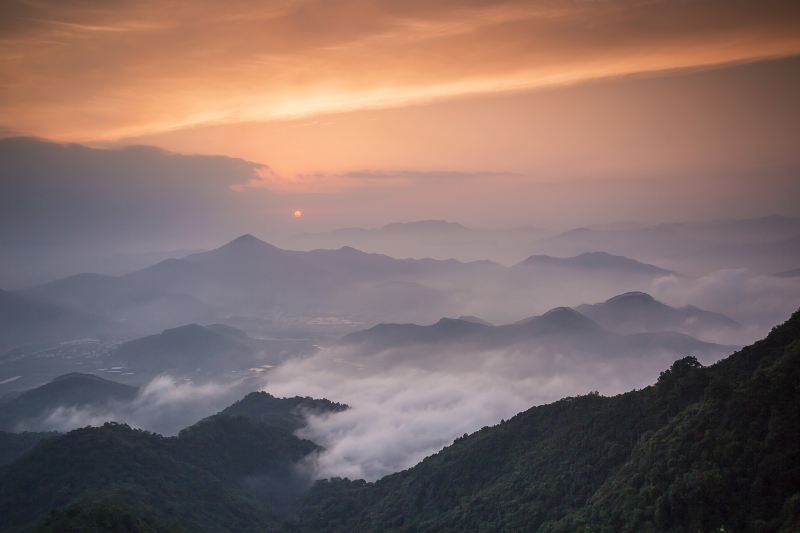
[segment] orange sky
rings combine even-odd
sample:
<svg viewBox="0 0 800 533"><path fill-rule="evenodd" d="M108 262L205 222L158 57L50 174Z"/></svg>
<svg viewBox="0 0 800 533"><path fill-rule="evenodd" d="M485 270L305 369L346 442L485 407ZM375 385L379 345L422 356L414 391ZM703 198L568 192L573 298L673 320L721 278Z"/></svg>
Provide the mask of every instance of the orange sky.
<svg viewBox="0 0 800 533"><path fill-rule="evenodd" d="M302 194L336 194L342 190L395 188L417 197L424 182L433 210L458 180L468 206L491 190L505 190L510 198L538 183L680 177L685 180L704 173L717 179L733 165L744 173L760 173L764 164L792 168L797 147L796 103L795 61L737 71L723 66L800 55L800 3L791 1L670 0L574 1L275 0L270 2L66 1L4 1L0 15L0 126L10 132L103 145L141 142L187 153L221 153L267 164L262 182L248 184L299 197L291 202L315 203ZM318 199L318 212L338 209ZM355 195L346 209L358 209ZM786 180L791 172L786 171L773 179Z"/></svg>

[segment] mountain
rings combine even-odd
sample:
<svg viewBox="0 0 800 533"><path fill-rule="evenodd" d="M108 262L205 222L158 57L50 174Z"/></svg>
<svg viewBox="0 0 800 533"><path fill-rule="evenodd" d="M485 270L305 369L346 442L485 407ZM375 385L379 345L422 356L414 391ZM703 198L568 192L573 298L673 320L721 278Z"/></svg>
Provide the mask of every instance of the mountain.
<svg viewBox="0 0 800 533"><path fill-rule="evenodd" d="M800 380L800 310L766 338L707 368L691 356L679 359L649 387L608 398L592 393L529 409L496 425L456 439L454 443L409 469L370 483L340 478L316 482L308 492L309 479L293 465L312 458L318 447L291 434L282 415L303 404L338 410L336 404L303 398L281 401L260 393L169 438L115 424L76 430L59 437L45 439L0 471L0 531L30 530L51 531L289 531L293 532L396 531L530 531L553 533L580 531L798 531L800 522ZM560 309L547 319L555 322L581 320ZM278 425L267 423L276 413Z"/></svg>
<svg viewBox="0 0 800 533"><path fill-rule="evenodd" d="M435 291L426 285L428 281L457 279L464 276L472 278L500 268L497 264L484 261L464 263L453 260L397 259L378 254L370 254L346 247L335 250L289 251L274 246L249 235L244 235L218 248L177 259L169 259L144 269L118 277L91 275L75 276L28 289L20 294L113 317L136 333L193 322L218 322L233 315L260 316L265 321L317 317L321 309L330 309L339 315L358 313L363 316L374 316L381 313L387 292L394 288L386 283L415 283L420 289ZM426 297L423 309L412 301L403 313L424 312L435 302ZM364 298L352 299L353 290L358 290Z"/></svg>
<svg viewBox="0 0 800 533"><path fill-rule="evenodd" d="M246 342L247 337L242 338L218 327L206 327L196 324L191 324L165 330L161 333L122 343L113 354L113 360L117 363L133 368L156 372L173 371L181 373L190 373L200 369L204 372L211 372L233 368L247 368L256 364L257 358L251 345Z"/></svg>
<svg viewBox="0 0 800 533"><path fill-rule="evenodd" d="M116 330L116 326L95 315L35 298L0 290L0 350L7 349L22 344L36 342L50 342L73 339L88 336L111 334Z"/></svg>
<svg viewBox="0 0 800 533"><path fill-rule="evenodd" d="M403 223L391 223L383 226L379 231L389 233L410 233L415 235L419 232L448 234L449 233L460 234L469 233L471 230L460 224L443 220L422 220Z"/></svg>
<svg viewBox="0 0 800 533"><path fill-rule="evenodd" d="M583 271L589 274L600 274L619 276L657 277L668 275L674 275L674 272L652 265L644 263L619 255L614 255L604 252L588 252L572 257L554 257L547 255L533 255L516 265L516 269L527 268L533 268L542 270L565 269L571 269Z"/></svg>
<svg viewBox="0 0 800 533"><path fill-rule="evenodd" d="M34 447L42 440L58 436L57 432L31 432L13 433L0 431L0 468L15 461Z"/></svg>
<svg viewBox="0 0 800 533"><path fill-rule="evenodd" d="M280 399L261 393L181 431L177 437L169 438L114 423L75 430L61 436L44 439L0 472L0 531L28 530L37 527L44 531L208 531L222 532L274 530L300 492L306 490L310 481L296 463L320 449L315 443L295 437L285 424L284 416L303 406L313 407L320 412L341 410L344 406L310 398ZM281 421L274 426L269 420Z"/></svg>
<svg viewBox="0 0 800 533"><path fill-rule="evenodd" d="M606 329L587 316L571 308L559 307L538 316L528 318L515 323L496 326L471 320L444 318L429 326L410 324L380 324L371 328L344 336L339 343L351 349L352 353L369 358L382 351L409 348L405 353L407 357L412 357L416 348L421 354L428 353L420 347L429 346L441 351L449 348L464 354L487 350L512 348L533 354L540 358L554 354L593 357L597 359L608 357L633 356L643 357L651 353L669 353L676 357L682 354L692 353L704 359L713 359L729 352L732 347L702 341L681 333L668 331L619 334Z"/></svg>
<svg viewBox="0 0 800 533"><path fill-rule="evenodd" d="M294 531L532 531L554 533L578 531L797 531L800 527L800 456L796 444L800 438L800 311L764 339L707 368L691 356L676 361L651 387L611 397L589 394L530 409L506 421L464 437L410 469L383 478L373 483L336 479L318 482L306 499Z"/></svg>
<svg viewBox="0 0 800 533"><path fill-rule="evenodd" d="M718 269L745 268L757 273L768 274L794 268L800 263L800 218L772 215L764 217L685 223L662 224L642 227L618 228L608 227L581 228L537 241L535 248L539 253L559 255L577 254L593 250L604 250L613 254L634 256L653 263L691 275L701 275Z"/></svg>
<svg viewBox="0 0 800 533"><path fill-rule="evenodd" d="M128 402L134 399L138 392L137 388L101 378L92 374L72 373L58 377L43 385L8 398L0 399L0 430L13 431L21 424L29 426L33 425L58 407L80 407L109 405L107 404Z"/></svg>
<svg viewBox="0 0 800 533"><path fill-rule="evenodd" d="M788 278L800 277L800 268L796 269L780 272L773 275L777 277Z"/></svg>
<svg viewBox="0 0 800 533"><path fill-rule="evenodd" d="M444 220L421 220L417 221L390 223L378 228L345 228L319 233L308 233L297 235L287 240L291 246L305 249L316 248L336 248L348 246L371 252L387 254L396 257L432 258L441 259L456 258L463 261L486 259L507 263L517 262L524 257L532 242L544 233L542 229L531 227L504 229L481 229L466 227L461 224Z"/></svg>
<svg viewBox="0 0 800 533"><path fill-rule="evenodd" d="M699 337L709 333L731 333L741 328L741 324L722 314L703 310L693 306L674 308L656 300L648 294L641 292L628 292L609 299L601 303L580 305L575 309L608 329L624 334L635 333L665 331L672 330Z"/></svg>
<svg viewBox="0 0 800 533"><path fill-rule="evenodd" d="M241 400L233 404L220 412L221 415L247 418L266 425L283 429L289 432L296 431L305 425L305 418L309 415L321 415L343 411L348 408L346 405L333 402L326 399L315 399L308 397L277 398L263 391L250 393Z"/></svg>

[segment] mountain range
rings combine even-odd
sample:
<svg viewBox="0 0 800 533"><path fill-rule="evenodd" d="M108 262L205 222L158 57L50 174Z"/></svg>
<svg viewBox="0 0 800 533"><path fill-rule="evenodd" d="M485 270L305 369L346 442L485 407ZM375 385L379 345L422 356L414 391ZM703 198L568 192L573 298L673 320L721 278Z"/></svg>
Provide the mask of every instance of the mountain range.
<svg viewBox="0 0 800 533"><path fill-rule="evenodd" d="M554 533L577 531L796 531L800 525L800 454L796 447L800 433L800 311L764 339L707 368L690 355L674 362L651 386L609 398L593 393L535 407L461 438L411 468L370 483L337 478L311 483L302 466L320 447L290 434L303 407L334 414L346 407L322 400L273 398L261 392L168 438L112 423L59 435L30 436L16 442L18 457L0 470L0 531L31 529L39 531L284 531L288 532L521 530Z"/></svg>
<svg viewBox="0 0 800 533"><path fill-rule="evenodd" d="M661 303L643 293L626 293L601 304L590 306L580 306L579 310L563 307L510 324L496 326L472 319L458 319L444 318L434 324L426 326L411 324L380 324L369 329L349 334L342 338L341 344L367 357L389 350L408 348L407 354L428 353L419 347L432 346L438 350L451 349L462 353L514 348L542 357L556 355L579 355L590 358L621 357L644 357L655 352L666 352L676 356L691 353L703 360L712 360L730 351L734 347L705 342L674 330L696 316L696 330L721 324L734 328L738 325L723 315L705 312L695 308L676 309ZM642 312L644 306L650 314Z"/></svg>
<svg viewBox="0 0 800 533"><path fill-rule="evenodd" d="M191 323L223 322L267 335L279 335L333 337L355 330L359 324L409 319L426 320L449 314L472 314L476 308L484 309L497 321L530 307L530 302L557 302L577 292L587 297L640 288L671 272L629 258L598 252L563 258L536 255L510 268L487 261L460 262L455 260L399 259L345 247L334 250L291 251L281 249L246 234L217 249L168 260L122 276L80 274L13 293L3 293L10 311L0 317L0 326L16 333L10 340L17 344L41 339L42 319L25 315L13 320L13 303L38 302L52 313L60 312L66 320L87 322L86 327L53 328L52 340L69 340L81 332L103 334L124 340Z"/></svg>

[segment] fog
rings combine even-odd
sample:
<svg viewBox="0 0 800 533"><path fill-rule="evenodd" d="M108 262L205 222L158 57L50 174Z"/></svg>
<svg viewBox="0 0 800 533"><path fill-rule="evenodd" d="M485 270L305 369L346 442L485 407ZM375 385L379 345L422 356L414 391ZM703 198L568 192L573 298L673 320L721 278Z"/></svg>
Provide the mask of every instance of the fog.
<svg viewBox="0 0 800 533"><path fill-rule="evenodd" d="M554 401L564 397L598 391L603 394L614 394L649 385L681 355L668 351L650 350L633 357L622 357L608 353L557 353L542 349L477 350L468 346L417 346L365 354L342 347L327 349L309 358L287 362L270 373L265 390L276 396L309 395L346 403L352 407L348 411L331 415L310 417L308 426L298 434L325 447L312 466L317 478L341 476L371 480L410 467L463 434L497 423L533 406Z"/></svg>
<svg viewBox="0 0 800 533"><path fill-rule="evenodd" d="M21 423L16 431L66 431L87 426L97 426L109 421L121 422L139 428L169 436L209 415L213 414L238 400L257 385L251 382L245 385L242 381L214 381L198 384L176 379L165 374L154 378L142 387L134 400L130 402L111 402L106 405L81 407L71 406L61 406L54 409L40 420Z"/></svg>
<svg viewBox="0 0 800 533"><path fill-rule="evenodd" d="M745 327L737 333L707 331L706 339L718 342L724 338L727 342L737 344L747 344L759 339L766 335L772 327L781 323L800 306L800 277L786 278L754 274L746 269L727 269L713 272L695 279L668 276L655 280L650 289L652 294L659 299L673 305L695 305L702 308L721 311L742 323Z"/></svg>

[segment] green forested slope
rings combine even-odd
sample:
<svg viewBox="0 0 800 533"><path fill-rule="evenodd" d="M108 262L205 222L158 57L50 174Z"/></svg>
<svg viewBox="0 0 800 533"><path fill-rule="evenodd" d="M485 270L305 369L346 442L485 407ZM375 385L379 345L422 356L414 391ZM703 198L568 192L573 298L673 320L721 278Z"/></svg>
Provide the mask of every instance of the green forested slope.
<svg viewBox="0 0 800 533"><path fill-rule="evenodd" d="M493 428L486 428L462 439L412 468L370 484L337 480L318 483L306 499L306 508L296 528L309 531L684 531L798 531L800 525L800 316L797 312L788 322L774 330L769 337L706 369L690 356L675 363L652 387L609 398L592 394L530 409Z"/></svg>

